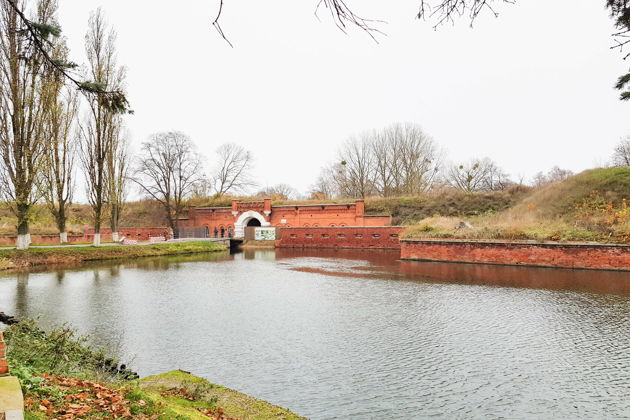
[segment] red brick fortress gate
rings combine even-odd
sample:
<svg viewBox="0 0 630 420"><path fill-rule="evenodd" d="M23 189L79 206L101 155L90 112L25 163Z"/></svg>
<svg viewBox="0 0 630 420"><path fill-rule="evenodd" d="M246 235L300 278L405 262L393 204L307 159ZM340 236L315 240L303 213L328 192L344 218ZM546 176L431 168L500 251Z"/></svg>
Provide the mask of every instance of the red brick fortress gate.
<svg viewBox="0 0 630 420"><path fill-rule="evenodd" d="M391 222L391 216L377 216L365 215L365 207L363 199L353 203L292 205L272 205L270 198L261 201L245 202L233 200L230 207L198 207L188 208L187 217L180 219L179 225L184 228L203 228L209 237L226 237L243 238L245 228L253 226L260 227L279 227L283 228L300 227L339 227L352 226L357 227L380 226L389 226Z"/></svg>

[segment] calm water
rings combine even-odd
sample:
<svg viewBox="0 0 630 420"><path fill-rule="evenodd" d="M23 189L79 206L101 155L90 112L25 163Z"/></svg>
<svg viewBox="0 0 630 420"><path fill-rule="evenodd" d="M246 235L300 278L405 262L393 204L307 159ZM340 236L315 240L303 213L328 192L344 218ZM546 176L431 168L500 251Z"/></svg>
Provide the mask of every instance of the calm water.
<svg viewBox="0 0 630 420"><path fill-rule="evenodd" d="M69 322L101 343L115 347L142 376L179 368L277 404L314 419L379 418L615 418L630 417L630 273L518 268L396 261L397 253L370 251L284 251L257 251L224 256L150 260L0 277L0 310L19 316L39 316L46 325Z"/></svg>

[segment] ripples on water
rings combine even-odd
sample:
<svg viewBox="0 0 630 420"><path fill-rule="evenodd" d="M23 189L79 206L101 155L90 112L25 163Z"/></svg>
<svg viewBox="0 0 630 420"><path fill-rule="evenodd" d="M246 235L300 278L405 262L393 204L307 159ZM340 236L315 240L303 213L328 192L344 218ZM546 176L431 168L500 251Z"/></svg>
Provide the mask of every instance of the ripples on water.
<svg viewBox="0 0 630 420"><path fill-rule="evenodd" d="M47 273L22 274L0 278L0 309L21 316L40 316L47 325L69 321L100 343L118 343L124 356L137 355L132 364L144 375L179 368L288 408L312 419L383 418L613 418L630 417L630 273L538 269L452 264L399 262L395 253L383 252L281 250L250 252L199 262L200 258L144 260L140 262Z"/></svg>

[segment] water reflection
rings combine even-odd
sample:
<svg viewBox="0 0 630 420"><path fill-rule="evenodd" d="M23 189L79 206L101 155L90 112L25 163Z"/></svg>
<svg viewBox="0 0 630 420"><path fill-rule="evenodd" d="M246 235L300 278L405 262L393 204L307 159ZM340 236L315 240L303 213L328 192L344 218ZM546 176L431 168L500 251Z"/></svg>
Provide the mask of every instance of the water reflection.
<svg viewBox="0 0 630 420"><path fill-rule="evenodd" d="M557 290L570 290L610 294L630 294L630 272L523 267L491 265L409 261L397 260L398 251L326 250L278 249L277 254L278 259L297 259L292 268L297 271L314 272L336 276L344 276L410 280L426 282L439 282L459 284L480 285ZM334 262L340 259L346 260L341 265ZM321 260L330 260L333 264L327 264Z"/></svg>
<svg viewBox="0 0 630 420"><path fill-rule="evenodd" d="M407 262L399 261L397 252L337 250L255 250L238 253L124 261L0 276L0 310L19 316L40 316L45 325L67 322L92 335L95 343L113 347L143 375L180 368L278 404L315 419L392 418L617 418L630 416L630 402L627 397L630 386L630 276L626 273Z"/></svg>

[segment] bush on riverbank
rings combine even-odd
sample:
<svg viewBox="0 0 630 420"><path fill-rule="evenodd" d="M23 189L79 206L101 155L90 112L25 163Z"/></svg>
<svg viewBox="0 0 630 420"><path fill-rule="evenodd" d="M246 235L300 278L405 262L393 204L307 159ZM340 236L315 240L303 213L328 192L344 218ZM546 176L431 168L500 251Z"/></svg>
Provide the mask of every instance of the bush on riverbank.
<svg viewBox="0 0 630 420"><path fill-rule="evenodd" d="M87 346L87 338L79 336L74 330L65 326L57 327L47 332L41 331L34 320L23 320L4 331L10 370L21 382L25 399L25 419L83 418L87 419L108 418L158 419L217 419L226 420L247 419L274 419L297 420L302 418L287 410L212 383L182 371L174 371L138 380L127 380L131 372L118 368L118 362L109 357L104 350Z"/></svg>
<svg viewBox="0 0 630 420"><path fill-rule="evenodd" d="M182 255L200 253L225 251L225 247L211 241L195 241L190 242L164 243L160 244L129 246L116 245L93 247L65 247L43 248L32 247L27 250L4 249L0 250L0 269L26 268L40 265L63 264L71 264L89 261L107 260L174 255Z"/></svg>
<svg viewBox="0 0 630 420"><path fill-rule="evenodd" d="M8 359L11 366L11 372L22 379L26 379L29 375L46 373L104 380L111 380L128 375L130 373L119 371L115 360L106 356L105 352L100 349L94 349L87 346L87 338L77 335L76 331L66 326L61 326L54 328L48 332L39 329L35 320L23 320L11 326L4 332L8 347Z"/></svg>

